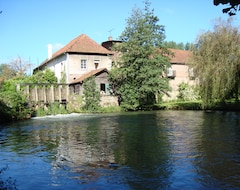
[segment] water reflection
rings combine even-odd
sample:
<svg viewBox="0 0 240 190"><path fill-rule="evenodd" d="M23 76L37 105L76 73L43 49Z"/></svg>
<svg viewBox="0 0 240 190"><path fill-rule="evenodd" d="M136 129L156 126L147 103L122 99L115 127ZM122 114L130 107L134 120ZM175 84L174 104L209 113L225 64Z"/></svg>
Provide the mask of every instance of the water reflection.
<svg viewBox="0 0 240 190"><path fill-rule="evenodd" d="M196 148L198 152L203 152L200 158L194 161L194 165L196 165L197 174L201 176L200 180L202 184L206 187L213 187L218 186L224 189L231 189L240 188L240 136L239 113L230 112L230 113L219 112L217 113L206 113L205 119L202 123L200 130L201 137L195 145L199 145Z"/></svg>
<svg viewBox="0 0 240 190"><path fill-rule="evenodd" d="M31 189L37 185L40 189L74 189L79 188L88 189L189 189L236 189L240 187L240 113L209 113L189 111L158 111L156 112L143 112L120 114L81 115L68 117L58 117L30 120L0 127L0 162L2 167L9 165L6 175L15 179L19 189Z"/></svg>

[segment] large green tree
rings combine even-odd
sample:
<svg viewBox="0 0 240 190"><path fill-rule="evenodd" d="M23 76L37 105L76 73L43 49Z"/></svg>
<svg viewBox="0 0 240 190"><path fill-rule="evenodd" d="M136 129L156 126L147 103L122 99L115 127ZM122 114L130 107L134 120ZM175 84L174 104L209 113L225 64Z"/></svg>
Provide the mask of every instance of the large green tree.
<svg viewBox="0 0 240 190"><path fill-rule="evenodd" d="M140 109L144 106L154 104L156 99L157 94L166 92L168 89L168 79L164 75L170 65L169 60L167 56L169 52L163 48L163 41L165 38L165 31L164 26L158 24L159 20L157 16L154 15L154 10L150 10L150 3L145 1L145 9L135 8L132 12L131 17L127 19L126 27L120 36L121 44L117 44L113 47L115 51L120 52L120 56L114 64L109 77L113 91L120 97L120 105L127 110L135 110Z"/></svg>
<svg viewBox="0 0 240 190"><path fill-rule="evenodd" d="M220 19L215 22L214 31L208 31L202 34L198 37L196 46L194 47L191 61L194 67L194 72L196 76L199 80L200 94L202 98L203 102L203 107L207 108L213 106L216 101L224 102L225 100L234 96L238 99L239 78L240 56L240 37L239 28L232 26L231 18L226 21Z"/></svg>

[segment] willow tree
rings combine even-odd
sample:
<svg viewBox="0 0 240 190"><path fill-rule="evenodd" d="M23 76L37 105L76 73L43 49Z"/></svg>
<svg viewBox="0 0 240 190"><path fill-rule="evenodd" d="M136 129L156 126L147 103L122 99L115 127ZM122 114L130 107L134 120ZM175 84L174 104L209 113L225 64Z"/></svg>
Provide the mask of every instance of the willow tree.
<svg viewBox="0 0 240 190"><path fill-rule="evenodd" d="M234 97L238 100L239 77L240 55L240 39L239 28L232 26L232 19L225 21L218 19L214 25L213 31L208 31L202 34L198 37L196 45L193 49L192 60L194 67L194 72L197 78L199 79L200 93L203 103L203 107L205 108L213 106L217 101L223 102L227 99Z"/></svg>
<svg viewBox="0 0 240 190"><path fill-rule="evenodd" d="M114 89L114 93L120 97L120 104L124 109L133 110L140 109L146 106L154 104L158 93L168 91L168 78L162 77L170 65L168 61L167 52L163 47L163 41L165 38L165 31L164 26L157 24L159 20L157 16L154 16L154 10L150 10L150 3L146 0L144 9L135 8L132 12L131 17L127 19L126 27L120 37L121 43L114 46L114 50L121 53L114 65L110 73L110 80L112 89Z"/></svg>

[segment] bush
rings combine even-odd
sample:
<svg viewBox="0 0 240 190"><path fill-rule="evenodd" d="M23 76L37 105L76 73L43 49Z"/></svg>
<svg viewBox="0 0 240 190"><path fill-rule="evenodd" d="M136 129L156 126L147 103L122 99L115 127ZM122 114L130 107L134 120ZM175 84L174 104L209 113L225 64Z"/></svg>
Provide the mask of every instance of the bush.
<svg viewBox="0 0 240 190"><path fill-rule="evenodd" d="M179 90L178 99L185 101L195 101L200 99L200 97L199 96L196 88L188 84L188 83L183 82L177 87L179 87L178 92Z"/></svg>
<svg viewBox="0 0 240 190"><path fill-rule="evenodd" d="M83 92L84 96L84 104L83 109L91 112L96 111L99 109L100 105L100 94L99 89L98 91L96 87L95 78L92 76L84 80L83 86L84 90Z"/></svg>
<svg viewBox="0 0 240 190"><path fill-rule="evenodd" d="M7 119L8 120L19 120L24 119L30 116L32 112L31 108L28 106L26 98L21 92L21 91L18 92L16 88L16 85L22 82L23 78L21 76L20 78L16 78L4 81L2 85L1 84L0 95L0 99L1 103L3 106L1 109L1 113L2 111L4 115L8 116Z"/></svg>

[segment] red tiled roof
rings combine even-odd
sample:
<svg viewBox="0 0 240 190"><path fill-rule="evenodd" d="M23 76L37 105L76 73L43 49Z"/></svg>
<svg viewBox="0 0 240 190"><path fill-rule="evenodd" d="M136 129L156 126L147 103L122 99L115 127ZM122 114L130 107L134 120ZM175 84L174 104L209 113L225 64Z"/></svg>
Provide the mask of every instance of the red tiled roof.
<svg viewBox="0 0 240 190"><path fill-rule="evenodd" d="M69 84L82 83L83 81L83 80L88 78L92 76L95 76L103 72L104 71L108 72L109 71L105 68L98 68L100 69L96 69L86 73L81 76L80 78L76 79L72 82Z"/></svg>
<svg viewBox="0 0 240 190"><path fill-rule="evenodd" d="M111 54L113 53L97 43L86 35L85 34L81 34L81 35L77 37L71 41L65 46L59 50L55 53L54 52L53 57L55 57L63 53L69 52L80 53L89 53L106 54Z"/></svg>
<svg viewBox="0 0 240 190"><path fill-rule="evenodd" d="M168 49L172 52L173 52L173 56L170 56L170 63L186 64L190 56L190 51L175 49L170 49L172 48Z"/></svg>
<svg viewBox="0 0 240 190"><path fill-rule="evenodd" d="M81 34L81 35L77 37L72 40L65 46L53 54L51 58L44 61L41 65L43 65L47 63L51 60L62 54L67 53L76 53L95 54L113 54L112 52L100 45L93 40L91 38L84 34Z"/></svg>

